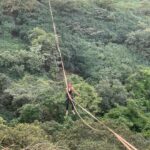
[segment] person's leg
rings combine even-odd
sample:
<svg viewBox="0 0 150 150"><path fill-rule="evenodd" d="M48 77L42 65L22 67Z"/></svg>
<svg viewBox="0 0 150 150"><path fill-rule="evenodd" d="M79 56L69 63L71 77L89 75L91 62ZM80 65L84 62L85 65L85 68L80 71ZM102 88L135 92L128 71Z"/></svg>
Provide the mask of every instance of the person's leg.
<svg viewBox="0 0 150 150"><path fill-rule="evenodd" d="M74 104L75 106L74 99L71 103L72 107L72 113L75 114Z"/></svg>
<svg viewBox="0 0 150 150"><path fill-rule="evenodd" d="M69 100L67 98L66 100L66 115L68 115L69 104Z"/></svg>

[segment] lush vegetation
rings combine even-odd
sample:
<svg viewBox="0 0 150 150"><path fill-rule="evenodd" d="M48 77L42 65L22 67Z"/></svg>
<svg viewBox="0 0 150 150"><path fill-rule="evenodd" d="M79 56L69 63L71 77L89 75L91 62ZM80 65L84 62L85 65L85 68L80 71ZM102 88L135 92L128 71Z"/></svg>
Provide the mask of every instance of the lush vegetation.
<svg viewBox="0 0 150 150"><path fill-rule="evenodd" d="M150 4L149 0L68 0L51 0L63 58L68 79L81 96L75 96L75 101L88 110L97 117L104 123L120 134L139 149L150 150L150 9ZM39 150L64 150L68 149L75 150L106 150L110 149L115 150L125 149L106 129L103 125L101 125L89 118L87 114L79 109L81 116L91 125L95 128L99 129L100 133L95 132L86 127L78 117L71 114L65 117L65 89L59 55L57 51L53 32L52 23L49 13L48 0L1 0L0 3L0 149L7 148L14 150L26 149Z"/></svg>

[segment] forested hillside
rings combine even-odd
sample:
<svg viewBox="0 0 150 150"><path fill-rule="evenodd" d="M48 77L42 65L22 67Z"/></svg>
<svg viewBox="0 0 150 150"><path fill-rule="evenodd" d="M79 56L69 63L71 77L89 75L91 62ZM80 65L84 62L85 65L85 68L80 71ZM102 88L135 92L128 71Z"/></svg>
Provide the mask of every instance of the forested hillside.
<svg viewBox="0 0 150 150"><path fill-rule="evenodd" d="M60 46L68 80L80 95L75 95L75 101L92 113L103 123L125 138L129 142L133 144L139 150L150 150L150 0L51 0ZM77 107L80 114L93 128L100 129L98 133L87 127L77 115L73 115L70 108L69 115L65 117L65 104L66 98L65 87L59 54L56 47L55 36L53 30L52 22L49 10L49 0L0 0L0 149L4 150L90 150L124 150L125 148L103 125L96 122L85 113L81 109Z"/></svg>

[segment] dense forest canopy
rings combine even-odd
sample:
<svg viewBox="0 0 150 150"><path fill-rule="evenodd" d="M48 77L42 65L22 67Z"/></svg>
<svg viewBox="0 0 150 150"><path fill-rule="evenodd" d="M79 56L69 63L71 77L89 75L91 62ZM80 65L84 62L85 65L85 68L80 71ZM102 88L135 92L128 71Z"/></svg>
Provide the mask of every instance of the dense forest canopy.
<svg viewBox="0 0 150 150"><path fill-rule="evenodd" d="M67 75L68 81L72 83L74 87L80 96L75 95L75 101L88 110L105 124L110 127L139 149L146 150L150 150L150 8L150 0L51 0L53 11L63 59ZM55 40L52 23L49 10L48 0L0 0L0 149L7 148L11 150L29 149L36 150L116 150L120 150L124 149L123 145L116 140L105 127L90 119L86 113L78 109L82 117L93 127L100 130L98 134L86 127L80 119L69 111L69 116L65 116L65 102L66 98L65 87L59 54L57 50Z"/></svg>

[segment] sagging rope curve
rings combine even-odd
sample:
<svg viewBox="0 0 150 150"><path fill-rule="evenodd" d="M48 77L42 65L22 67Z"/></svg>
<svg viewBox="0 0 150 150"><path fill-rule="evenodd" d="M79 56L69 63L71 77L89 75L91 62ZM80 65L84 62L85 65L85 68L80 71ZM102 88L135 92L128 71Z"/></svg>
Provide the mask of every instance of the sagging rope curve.
<svg viewBox="0 0 150 150"><path fill-rule="evenodd" d="M73 102L73 100L68 91L67 93L68 95L70 100L74 107L77 114L84 124L94 131L99 132L100 132L99 130L94 128L85 121L81 116L77 110L75 104L79 107L90 116L99 123L101 124L116 137L116 139L122 143L126 148L128 150L139 150L127 141L121 136L118 134L113 130L107 126L103 123L101 122L92 114L80 105L75 102ZM68 83L65 69L63 60L62 55L59 44L59 40L57 34L56 27L53 14L51 3L51 1L49 0L49 8L50 14L52 21L54 33L56 45L56 47L59 53L61 61L62 68L64 79L64 81L67 88Z"/></svg>

